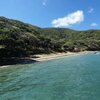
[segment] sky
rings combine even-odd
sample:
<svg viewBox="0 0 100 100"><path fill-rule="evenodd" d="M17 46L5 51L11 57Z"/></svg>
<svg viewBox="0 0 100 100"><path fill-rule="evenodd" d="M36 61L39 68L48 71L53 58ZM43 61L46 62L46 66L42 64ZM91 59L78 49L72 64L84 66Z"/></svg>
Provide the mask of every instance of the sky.
<svg viewBox="0 0 100 100"><path fill-rule="evenodd" d="M19 20L24 22L27 23L41 27L58 27L69 28L77 30L81 30L96 29L100 29L100 12L99 14L100 6L100 0L0 0L0 16L3 16L8 18L13 19Z"/></svg>

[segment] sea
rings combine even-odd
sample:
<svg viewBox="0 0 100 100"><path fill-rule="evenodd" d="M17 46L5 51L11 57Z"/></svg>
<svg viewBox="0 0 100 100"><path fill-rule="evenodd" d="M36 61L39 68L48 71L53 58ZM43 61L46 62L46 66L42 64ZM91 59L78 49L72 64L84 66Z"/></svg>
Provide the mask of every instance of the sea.
<svg viewBox="0 0 100 100"><path fill-rule="evenodd" d="M0 68L0 100L100 100L100 54L99 52L97 53L92 53L84 54L73 56L67 56L62 58L39 62L32 63L30 64L26 64L12 65L8 67L2 68Z"/></svg>

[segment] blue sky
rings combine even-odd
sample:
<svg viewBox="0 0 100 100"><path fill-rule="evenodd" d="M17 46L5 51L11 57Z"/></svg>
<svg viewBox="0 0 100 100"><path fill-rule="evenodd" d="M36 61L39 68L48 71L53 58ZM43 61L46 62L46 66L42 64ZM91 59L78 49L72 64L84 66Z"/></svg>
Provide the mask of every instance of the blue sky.
<svg viewBox="0 0 100 100"><path fill-rule="evenodd" d="M96 29L100 29L100 12L99 14L100 6L100 0L0 0L0 16L3 16L9 18L20 20L27 23L31 23L30 24L42 27L59 27L70 28L78 30Z"/></svg>

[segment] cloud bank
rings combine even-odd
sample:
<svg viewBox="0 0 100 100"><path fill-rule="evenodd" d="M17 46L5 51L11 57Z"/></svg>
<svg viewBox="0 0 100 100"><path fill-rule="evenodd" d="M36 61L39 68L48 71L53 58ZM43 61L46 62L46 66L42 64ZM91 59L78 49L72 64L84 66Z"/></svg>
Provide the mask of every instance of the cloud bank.
<svg viewBox="0 0 100 100"><path fill-rule="evenodd" d="M53 27L67 27L74 24L81 23L83 20L84 22L84 14L82 10L78 10L75 12L71 13L66 16L62 18L58 18L53 20L51 24L52 24Z"/></svg>
<svg viewBox="0 0 100 100"><path fill-rule="evenodd" d="M92 9L89 9L88 13L92 13L94 10L94 8L90 8Z"/></svg>
<svg viewBox="0 0 100 100"><path fill-rule="evenodd" d="M42 5L45 6L46 6L47 2L47 0L43 0Z"/></svg>
<svg viewBox="0 0 100 100"><path fill-rule="evenodd" d="M92 23L91 26L93 27L97 26L97 23Z"/></svg>

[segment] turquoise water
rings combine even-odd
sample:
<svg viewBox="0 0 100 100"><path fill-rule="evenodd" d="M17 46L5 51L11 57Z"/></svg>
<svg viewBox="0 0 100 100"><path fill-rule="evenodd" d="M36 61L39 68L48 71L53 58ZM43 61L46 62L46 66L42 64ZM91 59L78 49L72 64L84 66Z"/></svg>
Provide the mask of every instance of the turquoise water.
<svg viewBox="0 0 100 100"><path fill-rule="evenodd" d="M34 64L12 66L8 68L1 68L0 71L0 100L100 100L100 54L85 54L87 55L82 55L76 56L66 57L54 60L47 61L34 63Z"/></svg>

